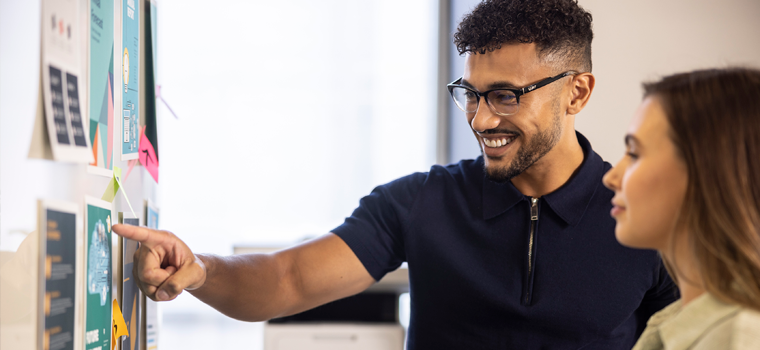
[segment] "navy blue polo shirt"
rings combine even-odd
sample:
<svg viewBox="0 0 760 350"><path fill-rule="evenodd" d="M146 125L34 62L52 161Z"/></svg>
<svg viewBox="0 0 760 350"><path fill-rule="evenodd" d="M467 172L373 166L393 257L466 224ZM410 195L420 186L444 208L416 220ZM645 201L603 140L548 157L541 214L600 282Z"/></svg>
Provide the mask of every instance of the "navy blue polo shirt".
<svg viewBox="0 0 760 350"><path fill-rule="evenodd" d="M534 201L520 192L510 183L496 183L485 178L483 157L446 166L433 166L428 173L416 173L375 188L345 222L333 231L346 242L374 278L378 280L404 262L408 262L410 283L411 313L407 349L631 349L651 315L676 299L676 290L656 251L623 248L616 240L614 233L615 221L610 216L612 192L602 185L602 177L611 166L593 151L585 137L576 133L586 157L576 174L561 188Z"/></svg>

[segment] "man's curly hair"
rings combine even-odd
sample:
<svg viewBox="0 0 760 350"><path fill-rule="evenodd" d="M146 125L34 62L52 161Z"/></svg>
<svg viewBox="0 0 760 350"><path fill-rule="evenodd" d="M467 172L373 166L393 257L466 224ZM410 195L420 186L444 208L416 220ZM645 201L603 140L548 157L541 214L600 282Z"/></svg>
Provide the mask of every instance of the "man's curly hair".
<svg viewBox="0 0 760 350"><path fill-rule="evenodd" d="M593 38L592 23L592 15L579 6L576 0L485 0L474 8L472 12L464 17L454 35L454 43L460 53L484 54L500 48L505 44L522 43L535 43L538 56L543 59L551 57L552 61L558 61L566 66L561 69L572 69L584 72L590 72L592 67L591 58L591 43Z"/></svg>

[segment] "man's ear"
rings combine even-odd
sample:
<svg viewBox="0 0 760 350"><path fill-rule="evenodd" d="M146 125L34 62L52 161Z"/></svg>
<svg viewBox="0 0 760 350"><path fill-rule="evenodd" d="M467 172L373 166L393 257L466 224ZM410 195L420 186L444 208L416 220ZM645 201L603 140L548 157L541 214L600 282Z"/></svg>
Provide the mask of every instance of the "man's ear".
<svg viewBox="0 0 760 350"><path fill-rule="evenodd" d="M580 74L573 76L571 92L571 99L568 107L566 113L570 115L576 115L583 109L589 100L595 85L595 76L591 73L580 73Z"/></svg>

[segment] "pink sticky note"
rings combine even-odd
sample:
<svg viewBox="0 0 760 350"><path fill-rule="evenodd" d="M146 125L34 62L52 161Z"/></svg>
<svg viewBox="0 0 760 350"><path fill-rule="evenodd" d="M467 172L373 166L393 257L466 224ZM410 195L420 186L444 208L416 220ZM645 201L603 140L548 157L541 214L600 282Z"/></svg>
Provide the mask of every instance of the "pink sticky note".
<svg viewBox="0 0 760 350"><path fill-rule="evenodd" d="M141 163L151 175L158 184L158 170L159 164L153 146L145 135L144 132L144 126L143 131L141 137L138 151L140 164Z"/></svg>

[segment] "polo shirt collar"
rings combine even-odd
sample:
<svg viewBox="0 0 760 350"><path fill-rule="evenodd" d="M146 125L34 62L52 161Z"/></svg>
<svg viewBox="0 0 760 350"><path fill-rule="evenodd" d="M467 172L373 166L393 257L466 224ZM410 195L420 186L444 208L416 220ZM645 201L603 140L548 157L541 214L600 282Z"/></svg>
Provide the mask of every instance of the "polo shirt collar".
<svg viewBox="0 0 760 350"><path fill-rule="evenodd" d="M589 142L583 135L576 131L576 135L584 153L584 160L576 173L562 187L551 193L542 197L545 202L567 224L574 226L581 220L592 198L602 185L602 178L604 174L604 161L593 151ZM487 220L495 217L505 212L524 199L525 197L511 182L505 183L498 183L485 179L483 187L483 218Z"/></svg>

